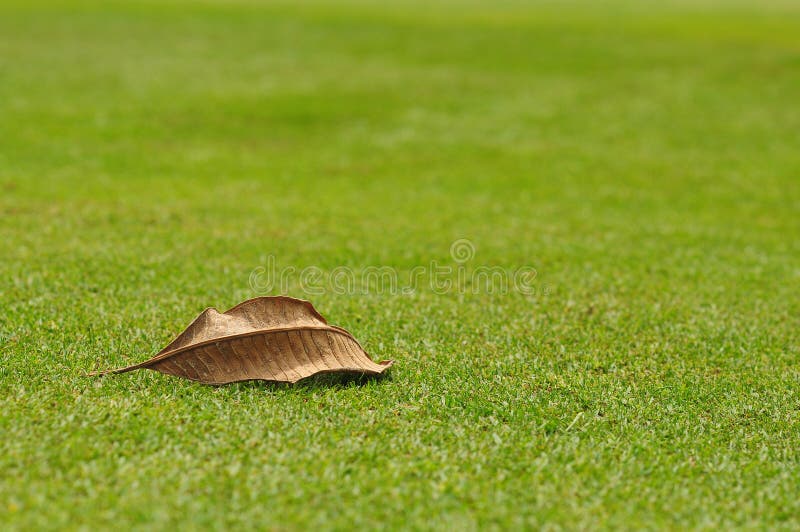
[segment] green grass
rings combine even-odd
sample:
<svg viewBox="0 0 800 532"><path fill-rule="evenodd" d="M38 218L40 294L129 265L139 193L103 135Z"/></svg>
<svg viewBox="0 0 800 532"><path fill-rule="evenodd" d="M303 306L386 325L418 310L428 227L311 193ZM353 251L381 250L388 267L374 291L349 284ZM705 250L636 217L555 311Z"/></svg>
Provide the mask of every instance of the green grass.
<svg viewBox="0 0 800 532"><path fill-rule="evenodd" d="M0 4L0 527L6 529L252 527L282 529L595 527L634 528L799 527L800 405L800 8L794 2L518 2L318 3L200 2L14 2ZM362 382L330 377L292 387L259 383L212 388L146 371L93 380L85 372L140 361L153 355L208 305L223 309L255 295L249 276L271 255L279 268L391 267L407 277L418 265L450 264L449 247L459 237L473 241L477 254L466 266L536 267L535 294L418 290L411 294L308 294L295 278L287 293L311 299L330 322L349 328L375 359L396 359L390 378Z"/></svg>

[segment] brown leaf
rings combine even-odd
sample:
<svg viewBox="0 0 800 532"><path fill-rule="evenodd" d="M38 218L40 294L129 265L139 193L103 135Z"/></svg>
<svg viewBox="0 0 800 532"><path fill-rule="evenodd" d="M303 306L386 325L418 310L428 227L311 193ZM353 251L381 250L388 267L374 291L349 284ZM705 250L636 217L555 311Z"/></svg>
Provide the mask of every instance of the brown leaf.
<svg viewBox="0 0 800 532"><path fill-rule="evenodd" d="M205 310L174 340L150 360L123 368L95 373L91 375L126 372L144 368L209 384L217 385L250 380L276 381L293 383L319 373L334 372L347 372L376 375L382 373L392 365L393 361L373 362L352 335L342 328L329 325L309 302L284 296L254 298L244 302L223 313L211 308Z"/></svg>

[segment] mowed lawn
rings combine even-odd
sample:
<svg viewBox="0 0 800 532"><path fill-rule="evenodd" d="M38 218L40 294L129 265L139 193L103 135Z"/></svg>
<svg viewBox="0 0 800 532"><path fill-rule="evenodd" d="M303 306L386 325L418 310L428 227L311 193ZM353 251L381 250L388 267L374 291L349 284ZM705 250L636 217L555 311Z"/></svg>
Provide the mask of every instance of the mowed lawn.
<svg viewBox="0 0 800 532"><path fill-rule="evenodd" d="M391 529L800 527L800 5L790 1L544 2L259 2L253 1L53 2L3 1L0 11L0 529L148 528ZM375 359L395 359L389 378L374 380L324 378L293 386L253 383L211 387L146 371L104 378L85 377L91 371L132 363L152 357L208 305L224 310L246 298L283 292L312 301L331 323L348 328ZM447 291L422 283L413 290L314 290L292 275L286 287L265 287L262 267L273 259L275 267L396 271L402 283L418 266L455 266L450 245L459 238L471 241L475 255L459 268L536 269L530 294L456 281Z"/></svg>

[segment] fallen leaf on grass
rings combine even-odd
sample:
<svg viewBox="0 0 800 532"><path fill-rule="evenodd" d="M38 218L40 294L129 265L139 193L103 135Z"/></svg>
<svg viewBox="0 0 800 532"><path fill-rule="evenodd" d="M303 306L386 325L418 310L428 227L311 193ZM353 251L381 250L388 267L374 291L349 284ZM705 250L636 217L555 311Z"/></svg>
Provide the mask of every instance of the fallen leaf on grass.
<svg viewBox="0 0 800 532"><path fill-rule="evenodd" d="M392 365L393 361L373 362L353 336L346 330L328 324L309 302L284 296L254 298L244 302L223 313L211 308L205 310L174 340L150 360L123 368L92 373L98 375L129 372L138 369L148 369L204 383L217 385L250 380L260 380L292 383L320 373L345 372L374 375L381 374Z"/></svg>

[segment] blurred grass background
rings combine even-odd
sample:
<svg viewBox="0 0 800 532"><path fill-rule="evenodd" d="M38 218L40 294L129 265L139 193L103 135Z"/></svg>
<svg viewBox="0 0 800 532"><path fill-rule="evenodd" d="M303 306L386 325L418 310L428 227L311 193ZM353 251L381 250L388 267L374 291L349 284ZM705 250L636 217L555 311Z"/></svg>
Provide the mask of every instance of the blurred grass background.
<svg viewBox="0 0 800 532"><path fill-rule="evenodd" d="M800 6L794 2L622 2L183 2L3 2L0 6L0 475L0 521L6 529L55 528L401 528L691 528L797 526L799 258ZM222 310L254 295L249 276L271 254L280 268L389 266L403 275L434 260L447 265L452 241L468 238L477 250L469 266L536 267L537 294L436 293L424 287L412 294L320 294L312 300L330 322L350 329L375 359L396 359L391 379L366 382L314 381L295 387L249 384L211 388L146 372L93 381L85 372L147 359L209 305ZM308 298L296 282L288 294Z"/></svg>

